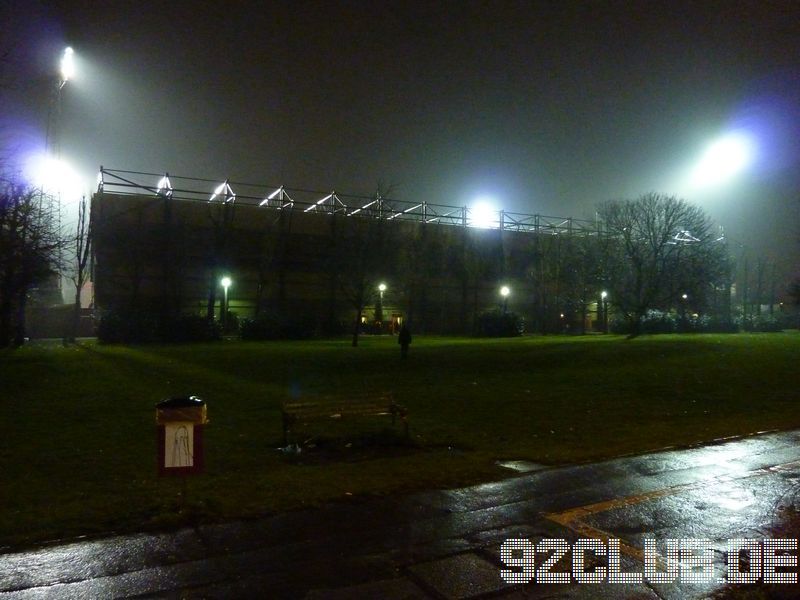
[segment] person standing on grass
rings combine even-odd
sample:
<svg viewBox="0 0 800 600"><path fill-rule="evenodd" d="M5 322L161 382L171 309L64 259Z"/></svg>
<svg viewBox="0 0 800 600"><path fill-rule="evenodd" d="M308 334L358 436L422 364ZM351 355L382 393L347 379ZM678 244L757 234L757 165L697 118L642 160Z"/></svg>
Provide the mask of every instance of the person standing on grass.
<svg viewBox="0 0 800 600"><path fill-rule="evenodd" d="M401 347L401 358L406 359L408 355L408 350L412 340L412 337L409 329L406 324L403 324L400 330L398 337L398 342Z"/></svg>

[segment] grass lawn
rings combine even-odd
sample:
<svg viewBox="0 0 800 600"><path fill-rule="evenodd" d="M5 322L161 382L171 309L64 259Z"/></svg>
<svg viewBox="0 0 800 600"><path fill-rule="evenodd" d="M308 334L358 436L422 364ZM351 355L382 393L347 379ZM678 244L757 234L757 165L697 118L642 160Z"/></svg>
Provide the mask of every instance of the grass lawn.
<svg viewBox="0 0 800 600"><path fill-rule="evenodd" d="M396 338L363 338L359 348L350 348L347 340L267 343L226 341L215 344L129 347L86 344L70 347L42 344L0 353L0 546L14 547L49 539L102 532L167 527L194 522L260 515L344 497L459 485L502 476L496 459L524 459L551 464L571 463L769 429L800 427L800 332L770 334L656 336L627 340L616 336L534 337L506 340L414 337L409 360L401 363ZM414 448L364 443L386 425L375 419L354 425L364 436L352 439L353 447L335 444L323 453L319 448L291 458L275 449L281 445L280 401L290 395L321 392L345 395L353 389L393 390L398 402L408 407ZM180 481L156 477L154 403L167 397L192 393L207 400L210 422L205 431L206 473L188 480L188 502L179 508ZM307 436L346 437L346 423L307 430Z"/></svg>

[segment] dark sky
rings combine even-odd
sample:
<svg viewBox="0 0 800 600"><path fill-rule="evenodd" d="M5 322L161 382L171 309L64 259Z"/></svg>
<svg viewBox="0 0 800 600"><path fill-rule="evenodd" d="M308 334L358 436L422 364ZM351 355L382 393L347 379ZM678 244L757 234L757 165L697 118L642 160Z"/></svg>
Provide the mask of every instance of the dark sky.
<svg viewBox="0 0 800 600"><path fill-rule="evenodd" d="M15 74L42 83L66 43L75 48L79 75L64 88L61 139L62 154L91 179L99 166L336 191L371 194L379 183L393 185L398 198L464 206L485 195L506 210L591 218L599 201L656 191L679 194L702 205L735 238L791 268L800 247L800 2L635 2L205 2L114 2L9 0L3 29L14 35ZM687 188L686 175L710 142L731 130L746 131L758 145L754 163L728 184L704 189ZM40 136L44 110L27 94L26 102L11 105L30 138Z"/></svg>

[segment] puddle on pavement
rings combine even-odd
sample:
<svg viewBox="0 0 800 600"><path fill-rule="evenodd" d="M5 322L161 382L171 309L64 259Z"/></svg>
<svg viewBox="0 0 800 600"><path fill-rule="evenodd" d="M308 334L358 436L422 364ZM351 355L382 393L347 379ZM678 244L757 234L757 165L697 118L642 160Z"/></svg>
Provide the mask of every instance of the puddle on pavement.
<svg viewBox="0 0 800 600"><path fill-rule="evenodd" d="M497 461L496 464L501 467L520 473L529 473L549 468L545 465L522 460L507 460L505 461Z"/></svg>

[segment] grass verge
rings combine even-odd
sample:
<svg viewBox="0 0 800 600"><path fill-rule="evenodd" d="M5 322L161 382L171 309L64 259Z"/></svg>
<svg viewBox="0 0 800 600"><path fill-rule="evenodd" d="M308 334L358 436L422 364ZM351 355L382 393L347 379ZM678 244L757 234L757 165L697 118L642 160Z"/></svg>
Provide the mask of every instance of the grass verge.
<svg viewBox="0 0 800 600"><path fill-rule="evenodd" d="M172 527L193 522L256 516L351 496L378 495L471 483L502 475L493 462L498 459L523 459L550 464L572 463L770 429L800 427L797 366L800 362L800 333L658 336L626 340L616 336L536 337L502 340L415 337L409 360L401 362L395 338L365 338L355 350L346 340L270 343L225 341L216 344L130 347L84 344L67 348L43 343L0 353L0 508L0 546L19 546L49 539L104 532ZM300 461L277 450L281 443L280 402L284 397L321 392L345 395L352 390L391 390L409 410L413 446L400 448L358 441L384 439L380 420L310 428L303 435L316 441L319 436L350 439L354 444L318 444L333 451ZM179 502L180 481L156 477L154 403L168 396L196 394L207 400L210 422L205 431L206 474L189 479L187 502Z"/></svg>

